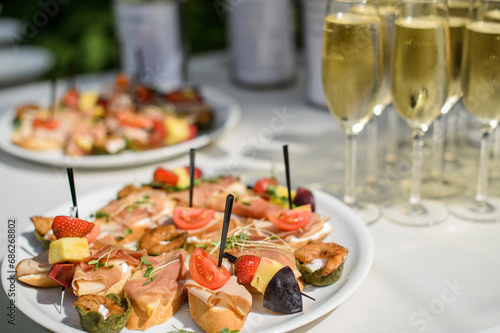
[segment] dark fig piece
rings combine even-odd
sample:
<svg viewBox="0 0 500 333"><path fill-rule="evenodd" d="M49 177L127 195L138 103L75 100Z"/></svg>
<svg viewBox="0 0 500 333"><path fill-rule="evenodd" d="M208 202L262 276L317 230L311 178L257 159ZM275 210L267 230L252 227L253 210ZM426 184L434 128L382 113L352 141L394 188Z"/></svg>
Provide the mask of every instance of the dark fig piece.
<svg viewBox="0 0 500 333"><path fill-rule="evenodd" d="M285 266L276 273L269 283L265 291L263 301L263 306L268 309L277 313L284 314L291 314L301 312L303 308L301 292L296 278L291 268L287 266Z"/></svg>
<svg viewBox="0 0 500 333"><path fill-rule="evenodd" d="M296 194L293 201L293 204L297 206L301 206L309 204L311 204L311 209L313 213L315 210L315 202L313 194L308 190L298 186Z"/></svg>

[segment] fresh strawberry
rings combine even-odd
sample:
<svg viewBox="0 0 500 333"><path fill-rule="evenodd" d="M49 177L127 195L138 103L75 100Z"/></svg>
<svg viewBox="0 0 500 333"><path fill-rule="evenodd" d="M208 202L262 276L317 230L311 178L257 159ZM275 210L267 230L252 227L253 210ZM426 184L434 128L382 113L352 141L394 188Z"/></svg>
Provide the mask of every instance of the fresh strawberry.
<svg viewBox="0 0 500 333"><path fill-rule="evenodd" d="M179 177L174 173L168 170L158 167L155 172L154 175L154 181L164 183L169 185L174 186L176 185Z"/></svg>
<svg viewBox="0 0 500 333"><path fill-rule="evenodd" d="M53 221L52 228L54 236L58 239L66 237L83 237L90 233L94 227L94 223L83 220L76 218L65 216L56 216Z"/></svg>
<svg viewBox="0 0 500 333"><path fill-rule="evenodd" d="M194 170L194 177L195 179L203 177L202 176L202 171L199 169L195 167ZM190 169L189 166L186 166L185 168L189 174Z"/></svg>
<svg viewBox="0 0 500 333"><path fill-rule="evenodd" d="M259 256L251 255L244 255L237 258L235 264L235 274L237 277L237 281L239 284L248 285L250 284L256 271L261 259Z"/></svg>

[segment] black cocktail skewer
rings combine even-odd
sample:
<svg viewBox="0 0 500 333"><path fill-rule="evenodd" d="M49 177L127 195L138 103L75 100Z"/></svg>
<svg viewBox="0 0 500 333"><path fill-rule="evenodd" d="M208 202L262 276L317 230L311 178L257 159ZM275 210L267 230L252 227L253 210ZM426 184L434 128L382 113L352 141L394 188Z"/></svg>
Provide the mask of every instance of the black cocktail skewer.
<svg viewBox="0 0 500 333"><path fill-rule="evenodd" d="M225 247L227 236L229 225L231 217L233 203L234 199L234 195L230 194L226 197L225 211L224 212L223 226L221 238L219 251L218 266L220 269L224 255Z"/></svg>

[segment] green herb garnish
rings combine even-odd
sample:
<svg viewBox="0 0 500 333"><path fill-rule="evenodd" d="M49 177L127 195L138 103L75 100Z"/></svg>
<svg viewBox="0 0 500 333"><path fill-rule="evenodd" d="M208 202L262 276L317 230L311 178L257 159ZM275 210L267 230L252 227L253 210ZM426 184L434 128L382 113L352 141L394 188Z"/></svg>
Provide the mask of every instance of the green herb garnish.
<svg viewBox="0 0 500 333"><path fill-rule="evenodd" d="M97 259L89 261L88 264L90 265L94 265L94 269L92 270L96 271L98 268L102 267L110 269L114 267L114 265L109 265L108 263L110 256L111 252L115 249L115 247L111 247L109 251ZM100 262L101 259L105 257L106 256L107 256L106 261L103 263Z"/></svg>

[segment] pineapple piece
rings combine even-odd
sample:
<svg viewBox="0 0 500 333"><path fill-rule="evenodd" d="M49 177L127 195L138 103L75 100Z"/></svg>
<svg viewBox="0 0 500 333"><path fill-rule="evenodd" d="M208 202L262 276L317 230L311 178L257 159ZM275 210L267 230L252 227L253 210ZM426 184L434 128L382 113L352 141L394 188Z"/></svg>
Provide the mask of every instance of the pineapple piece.
<svg viewBox="0 0 500 333"><path fill-rule="evenodd" d="M165 120L166 133L167 133L165 140L165 145L171 145L179 143L183 141L187 140L190 134L188 121L185 118L169 117Z"/></svg>
<svg viewBox="0 0 500 333"><path fill-rule="evenodd" d="M79 100L79 108L82 110L88 110L94 107L96 104L99 98L99 94L96 92L92 91L89 91L81 93Z"/></svg>
<svg viewBox="0 0 500 333"><path fill-rule="evenodd" d="M274 260L268 258L262 257L256 270L253 278L251 282L251 286L252 286L264 295L265 290L270 281L278 271L284 267L282 264Z"/></svg>
<svg viewBox="0 0 500 333"><path fill-rule="evenodd" d="M179 177L177 183L176 182L176 187L182 188L189 187L190 180L189 179L189 173L187 169L188 168L182 167L173 170L171 171Z"/></svg>
<svg viewBox="0 0 500 333"><path fill-rule="evenodd" d="M50 264L62 263L67 261L72 262L78 262L82 259L91 255L90 254L87 238L70 237L68 238L62 238L55 241L50 244L48 260Z"/></svg>

